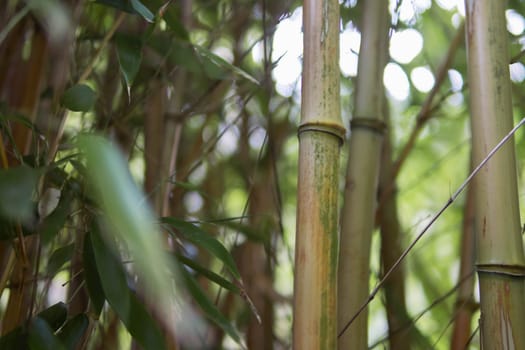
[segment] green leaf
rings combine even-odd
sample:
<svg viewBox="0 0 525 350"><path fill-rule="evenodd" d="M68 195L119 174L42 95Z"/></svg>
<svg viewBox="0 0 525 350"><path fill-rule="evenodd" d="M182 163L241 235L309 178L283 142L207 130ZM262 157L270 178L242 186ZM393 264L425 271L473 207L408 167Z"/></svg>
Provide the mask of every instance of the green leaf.
<svg viewBox="0 0 525 350"><path fill-rule="evenodd" d="M49 344L56 344L56 339L51 339L47 344L47 339L50 333L54 337L53 332L61 327L64 323L67 317L67 308L65 304L60 302L44 310L35 316L36 327L33 320L30 325L30 329L28 330L24 327L20 326L11 331L0 338L0 349L5 350L17 350L30 348L28 342L32 336L34 343L31 348L42 349L50 349L45 347L39 348L38 342L42 341L46 343L41 346L46 346ZM61 349L61 345L59 342L57 349Z"/></svg>
<svg viewBox="0 0 525 350"><path fill-rule="evenodd" d="M131 4L132 8L146 20L149 22L153 23L155 17L153 13L145 6L138 0L131 0Z"/></svg>
<svg viewBox="0 0 525 350"><path fill-rule="evenodd" d="M123 321L132 335L144 348L153 350L166 348L164 335L160 331L156 323L143 305L138 299L134 293L130 292L130 317L128 321Z"/></svg>
<svg viewBox="0 0 525 350"><path fill-rule="evenodd" d="M189 40L189 33L181 22L180 20L181 16L180 11L180 7L176 6L172 6L171 7L169 3L164 9L163 17L162 17L165 21L168 27L173 33L175 38L187 41Z"/></svg>
<svg viewBox="0 0 525 350"><path fill-rule="evenodd" d="M164 337L158 328L155 322L148 313L143 305L138 301L136 297L129 289L127 284L126 275L121 262L117 259L112 251L104 242L98 233L95 231L90 235L93 248L94 254L102 287L109 303L115 311L130 333L145 349L165 349Z"/></svg>
<svg viewBox="0 0 525 350"><path fill-rule="evenodd" d="M228 290L238 294L240 293L240 288L235 285L216 273L207 269L193 260L190 259L180 254L176 254L176 257L179 262L190 268L199 274L207 278L211 281Z"/></svg>
<svg viewBox="0 0 525 350"><path fill-rule="evenodd" d="M235 341L239 344L242 345L240 336L229 320L227 319L209 299L199 286L191 275L186 271L182 268L182 274L183 276L189 291L197 303L201 308L207 317L220 327L226 333Z"/></svg>
<svg viewBox="0 0 525 350"><path fill-rule="evenodd" d="M136 13L133 8L129 3L129 0L95 0L94 3L104 5L111 7L130 13Z"/></svg>
<svg viewBox="0 0 525 350"><path fill-rule="evenodd" d="M116 257L112 250L106 245L99 233L94 229L90 236L97 269L103 291L109 303L123 321L129 320L130 310L130 302L127 282L127 278L121 263Z"/></svg>
<svg viewBox="0 0 525 350"><path fill-rule="evenodd" d="M8 219L26 221L32 219L34 215L35 205L32 200L41 171L41 170L32 168L25 166L19 166L14 168L0 170L0 216Z"/></svg>
<svg viewBox="0 0 525 350"><path fill-rule="evenodd" d="M139 70L142 59L142 42L139 38L129 35L118 35L116 38L116 43L117 53L119 61L120 69L129 92L129 90Z"/></svg>
<svg viewBox="0 0 525 350"><path fill-rule="evenodd" d="M187 41L177 40L166 36L156 35L147 40L149 46L150 46L161 55L168 58L172 63L180 66L189 72L197 74L202 73L202 69L199 59L190 44Z"/></svg>
<svg viewBox="0 0 525 350"><path fill-rule="evenodd" d="M70 190L66 188L62 191L61 196L58 204L51 214L44 218L41 224L40 228L40 232L42 239L44 245L48 244L63 228L72 210L73 210L71 205L73 201L73 196Z"/></svg>
<svg viewBox="0 0 525 350"><path fill-rule="evenodd" d="M262 234L261 233L260 227L254 227L250 225L245 224L234 221L221 221L223 222L218 222L218 224L225 227L240 233L244 235L248 240L266 245L270 243L269 241L269 237Z"/></svg>
<svg viewBox="0 0 525 350"><path fill-rule="evenodd" d="M179 319L184 321L177 324L176 327L184 327L185 332L193 332L195 337L200 325L197 317L184 301L183 294L180 290L183 284L178 283L172 284L173 278L177 279L178 271L174 269L173 261L165 251L159 230L147 201L134 183L127 167L127 163L116 148L112 147L107 140L98 136L80 135L78 139L78 145L86 159L86 174L91 186L92 196L104 214L103 218L107 229L102 232L106 242L114 241L116 237L129 251L130 255L134 262L133 266L138 275L140 281L149 287L144 291L149 293L148 297L153 300L159 313L166 312L166 305L170 305L173 298L177 298L177 303ZM99 273L102 271L97 252L97 245L93 245ZM110 296L105 286L104 279L100 275L106 298L110 301ZM171 269L173 274L168 273Z"/></svg>
<svg viewBox="0 0 525 350"><path fill-rule="evenodd" d="M28 345L27 344L27 336L21 327L17 327L17 328L10 332L0 337L0 349L7 350L12 350L27 349Z"/></svg>
<svg viewBox="0 0 525 350"><path fill-rule="evenodd" d="M83 259L84 277L93 308L96 314L100 315L106 299L97 269L93 248L91 241L91 233L87 233L84 238L83 247Z"/></svg>
<svg viewBox="0 0 525 350"><path fill-rule="evenodd" d="M197 45L194 45L195 50L201 57L217 66L218 67L224 69L229 70L243 78L257 85L260 83L255 78L245 71L231 64L209 50Z"/></svg>
<svg viewBox="0 0 525 350"><path fill-rule="evenodd" d="M59 302L42 311L36 316L45 321L46 321L50 328L54 331L58 329L63 325L67 318L67 306L63 302Z"/></svg>
<svg viewBox="0 0 525 350"><path fill-rule="evenodd" d="M64 92L61 102L64 107L72 111L82 112L86 112L90 110L94 105L96 99L96 95L94 91L88 86L84 84L78 84L71 87Z"/></svg>
<svg viewBox="0 0 525 350"><path fill-rule="evenodd" d="M31 321L28 332L28 337L29 349L34 350L65 350L65 349L59 338L54 335L53 331L48 324L48 323L39 317L36 317Z"/></svg>
<svg viewBox="0 0 525 350"><path fill-rule="evenodd" d="M81 313L66 322L66 323L57 334L57 336L61 341L64 345L67 350L75 350L79 344L84 334L88 328L89 324L89 319L85 314Z"/></svg>
<svg viewBox="0 0 525 350"><path fill-rule="evenodd" d="M115 8L125 12L136 14L141 16L149 22L153 22L155 17L153 13L144 5L138 0L94 0L95 3Z"/></svg>
<svg viewBox="0 0 525 350"><path fill-rule="evenodd" d="M53 277L58 271L66 262L71 260L74 250L74 243L61 247L54 251L49 258L47 268L47 273L48 277Z"/></svg>
<svg viewBox="0 0 525 350"><path fill-rule="evenodd" d="M175 228L187 240L205 249L221 261L228 270L236 279L240 280L241 278L240 274L236 266L233 258L226 248L224 247L222 243L194 224L178 219L171 217L164 217L160 221Z"/></svg>

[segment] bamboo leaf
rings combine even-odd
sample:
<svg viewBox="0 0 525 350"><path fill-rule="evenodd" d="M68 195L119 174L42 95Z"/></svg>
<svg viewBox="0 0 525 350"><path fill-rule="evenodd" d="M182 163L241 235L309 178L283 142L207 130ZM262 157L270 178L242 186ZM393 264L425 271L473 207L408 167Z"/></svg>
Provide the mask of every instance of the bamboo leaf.
<svg viewBox="0 0 525 350"><path fill-rule="evenodd" d="M197 303L201 308L207 317L220 327L226 333L235 341L242 346L241 339L237 331L230 322L217 308L208 298L199 285L195 281L191 275L186 271L182 268L182 274L187 285L189 291Z"/></svg>
<svg viewBox="0 0 525 350"><path fill-rule="evenodd" d="M160 221L175 228L187 240L205 249L210 253L221 261L228 270L236 279L240 280L241 278L240 274L236 266L233 258L226 248L224 247L222 243L197 226L191 223L171 217L164 217Z"/></svg>
<svg viewBox="0 0 525 350"><path fill-rule="evenodd" d="M73 196L70 190L63 190L58 203L57 207L49 215L45 217L41 224L40 229L41 238L44 245L50 242L60 231L63 227L72 210L71 205L73 201Z"/></svg>
<svg viewBox="0 0 525 350"><path fill-rule="evenodd" d="M92 186L92 195L103 211L105 220L108 224L108 230L103 232L107 241L117 238L125 245L134 261L134 266L139 278L147 287L146 291L155 303L156 310L166 318L170 316L168 310L174 297L179 301L176 303L178 320L185 320L175 325L178 329L182 329L191 337L197 337L202 325L197 316L184 301L181 283L172 283L173 278L177 279L178 271L173 267L173 262L164 251L159 231L147 202L134 183L127 168L127 164L117 150L110 145L103 137L83 135L78 137L78 144L86 159L86 174ZM168 274L169 270L173 270L173 274Z"/></svg>
<svg viewBox="0 0 525 350"><path fill-rule="evenodd" d="M54 331L58 329L63 325L66 320L67 316L67 306L63 302L59 302L40 312L37 316L41 319L47 322L50 328Z"/></svg>
<svg viewBox="0 0 525 350"><path fill-rule="evenodd" d="M81 313L66 322L66 323L58 333L57 336L62 342L66 349L70 350L74 350L82 339L82 337L88 328L89 324L89 319L85 314Z"/></svg>
<svg viewBox="0 0 525 350"><path fill-rule="evenodd" d="M59 248L54 251L49 258L47 268L47 275L50 277L54 276L58 271L67 261L71 260L74 250L74 243L67 245Z"/></svg>
<svg viewBox="0 0 525 350"><path fill-rule="evenodd" d="M0 349L10 350L27 349L27 334L23 331L21 327L17 327L16 329L0 337Z"/></svg>
<svg viewBox="0 0 525 350"><path fill-rule="evenodd" d="M0 216L8 219L24 221L30 220L34 215L35 206L32 200L41 171L36 169L25 166L18 166L18 167L2 170L0 170L0 198L3 198L0 202Z"/></svg>
<svg viewBox="0 0 525 350"><path fill-rule="evenodd" d="M138 0L131 0L131 5L133 9L147 21L151 23L153 23L155 17L153 13L143 4Z"/></svg>
<svg viewBox="0 0 525 350"><path fill-rule="evenodd" d="M98 233L95 231L90 235L95 258L102 287L109 303L115 311L130 333L145 349L165 349L164 339L155 322L148 313L144 307L130 290L127 284L126 275L121 262L117 259L112 251L104 242Z"/></svg>
<svg viewBox="0 0 525 350"><path fill-rule="evenodd" d="M129 35L118 35L116 38L116 45L119 62L120 70L125 81L128 93L139 70L142 59L142 42L139 38Z"/></svg>
<svg viewBox="0 0 525 350"><path fill-rule="evenodd" d="M195 52L187 41L179 40L172 40L172 38L161 36L152 36L147 42L153 49L163 56L168 58L173 63L181 66L189 72L197 74L202 74L202 68L198 58Z"/></svg>
<svg viewBox="0 0 525 350"><path fill-rule="evenodd" d="M84 150L87 162L86 173L93 186L93 196L104 211L112 234L122 240L130 251L134 259L135 265L139 270L140 276L154 290L160 293L167 293L171 290L167 275L163 269L158 267L169 266L167 255L160 253L163 249L158 232L153 220L153 216L146 202L138 190L131 177L124 160L115 148L111 147L109 143L101 137L84 135L79 137L79 146ZM164 298L169 298L166 294Z"/></svg>
<svg viewBox="0 0 525 350"><path fill-rule="evenodd" d="M30 326L28 332L28 341L29 349L34 350L66 350L58 337L56 337L48 323L40 317L36 317L31 321Z"/></svg>
<svg viewBox="0 0 525 350"><path fill-rule="evenodd" d="M193 260L186 257L180 254L176 254L176 257L179 262L190 268L199 274L207 278L211 281L226 289L240 295L240 289L234 284L214 272L207 269Z"/></svg>
<svg viewBox="0 0 525 350"><path fill-rule="evenodd" d="M180 20L181 16L177 6L171 6L167 2L159 11L162 17L165 21L167 25L171 30L175 37L182 40L187 41L189 40L189 33L181 22Z"/></svg>
<svg viewBox="0 0 525 350"><path fill-rule="evenodd" d="M34 326L34 320L31 322L29 331L26 327L20 326L11 331L0 338L0 349L10 350L29 349L29 344L28 342L31 335L28 333L33 332L32 337L34 342L38 342L41 337L43 341L47 341L46 338L49 337L49 332L54 337L53 332L61 327L67 319L67 308L65 304L60 302L44 310L35 316L35 320L38 320L36 328ZM48 341L55 345L55 338ZM44 327L41 323L45 323ZM61 349L60 346L56 349Z"/></svg>
<svg viewBox="0 0 525 350"><path fill-rule="evenodd" d="M93 248L91 241L91 233L87 233L84 238L83 247L83 261L84 277L93 308L96 314L100 315L106 299L97 269Z"/></svg>
<svg viewBox="0 0 525 350"><path fill-rule="evenodd" d="M245 79L257 85L260 83L251 75L245 71L233 65L226 61L222 58L205 48L194 44L195 51L203 58L209 62L213 63L217 67L231 71L236 74Z"/></svg>
<svg viewBox="0 0 525 350"><path fill-rule="evenodd" d="M105 5L111 7L130 13L136 13L134 9L130 4L128 0L95 0L94 3Z"/></svg>
<svg viewBox="0 0 525 350"><path fill-rule="evenodd" d="M90 235L96 265L101 284L104 294L112 308L114 309L124 323L130 318L130 302L126 275L120 261L116 258L114 254L107 246L100 236L100 234L94 230Z"/></svg>
<svg viewBox="0 0 525 350"><path fill-rule="evenodd" d="M94 91L88 86L84 84L78 84L71 87L65 91L62 97L61 102L63 106L72 111L81 112L86 112L92 109L94 105L96 99L96 95Z"/></svg>

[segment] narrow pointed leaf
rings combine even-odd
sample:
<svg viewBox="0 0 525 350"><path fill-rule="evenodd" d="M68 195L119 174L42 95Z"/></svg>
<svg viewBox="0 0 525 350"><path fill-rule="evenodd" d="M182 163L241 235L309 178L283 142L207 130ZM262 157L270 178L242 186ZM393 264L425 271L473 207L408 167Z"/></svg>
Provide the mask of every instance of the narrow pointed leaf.
<svg viewBox="0 0 525 350"><path fill-rule="evenodd" d="M116 37L116 46L120 69L121 72L127 87L130 89L139 70L142 59L142 42L139 38L129 35L120 35Z"/></svg>
<svg viewBox="0 0 525 350"><path fill-rule="evenodd" d="M146 199L137 188L130 174L124 159L118 151L108 141L101 137L90 135L80 135L78 139L78 145L86 158L86 175L91 185L90 194L103 211L103 219L107 229L102 232L106 241L112 241L116 238L128 249L134 263L133 267L141 282L148 287L144 290L150 299L155 302L154 306L159 314L165 313L164 318L172 317L168 313L168 307L172 306L173 299L177 298L177 318L175 327L191 334L196 337L201 326L198 317L189 307L184 298L180 283L172 284L173 278L177 279L178 271L174 268L172 260L165 251L161 240L161 236ZM104 288L108 301L110 296Z"/></svg>
<svg viewBox="0 0 525 350"><path fill-rule="evenodd" d="M115 255L102 239L98 233L92 232L90 236L97 269L99 275L102 288L109 303L119 316L124 323L129 320L130 310L130 302L126 275L121 262L117 259Z"/></svg>
<svg viewBox="0 0 525 350"><path fill-rule="evenodd" d="M29 332L33 332L32 336L34 342L38 342L38 339L44 339L62 326L66 320L67 316L67 308L65 304L60 302L44 310L35 316L35 320L38 320L35 328L33 321L31 325L32 329L28 331L27 327L20 326L14 329L0 338L0 349L5 350L9 350L30 349L28 341L30 337ZM53 339L49 341L53 344L56 344ZM48 326L42 326L41 322Z"/></svg>
<svg viewBox="0 0 525 350"><path fill-rule="evenodd" d="M206 268L194 261L180 254L176 254L176 257L179 262L192 269L199 274L205 277L211 281L228 290L238 294L240 293L240 289L234 284L230 282L221 276L212 271Z"/></svg>
<svg viewBox="0 0 525 350"><path fill-rule="evenodd" d="M64 227L65 223L69 216L72 210L71 206L73 199L73 194L69 191L63 191L57 207L53 211L51 214L44 218L41 224L40 228L40 232L43 244L45 245L51 241Z"/></svg>
<svg viewBox="0 0 525 350"><path fill-rule="evenodd" d="M260 83L251 75L245 71L231 64L209 50L197 45L195 45L196 52L203 58L208 61L212 63L218 67L231 71L237 75L257 85Z"/></svg>
<svg viewBox="0 0 525 350"><path fill-rule="evenodd" d="M94 3L95 3L115 8L125 12L132 13L136 13L136 12L131 5L130 6L129 0L95 0Z"/></svg>
<svg viewBox="0 0 525 350"><path fill-rule="evenodd" d="M67 306L63 302L59 302L42 311L37 315L37 317L47 322L52 331L56 331L58 329L63 325L66 320L67 316Z"/></svg>
<svg viewBox="0 0 525 350"><path fill-rule="evenodd" d="M231 255L222 243L197 226L191 223L171 217L162 217L162 222L175 228L187 240L205 249L215 257L221 261L232 275L237 279L241 279L240 274Z"/></svg>
<svg viewBox="0 0 525 350"><path fill-rule="evenodd" d="M131 0L131 5L134 10L146 20L149 22L153 23L155 17L153 13L143 4L138 0Z"/></svg>
<svg viewBox="0 0 525 350"><path fill-rule="evenodd" d="M76 349L84 334L88 328L89 324L89 320L87 316L83 313L77 315L71 319L66 322L66 323L58 333L57 336L61 341L67 350L72 350Z"/></svg>
<svg viewBox="0 0 525 350"><path fill-rule="evenodd" d="M227 334L236 342L241 345L241 339L238 333L231 323L218 309L209 299L192 277L187 271L181 270L189 290L191 294L197 303L201 308L207 317L220 327Z"/></svg>
<svg viewBox="0 0 525 350"><path fill-rule="evenodd" d="M55 335L47 322L39 317L37 317L31 321L28 333L28 341L30 350L65 350L65 348L59 339Z"/></svg>
<svg viewBox="0 0 525 350"><path fill-rule="evenodd" d="M127 284L126 274L121 262L117 259L111 248L107 246L98 233L94 231L90 236L95 258L102 287L108 301L128 330L131 335L146 349L161 349L165 348L164 339L156 324L146 310L144 306L138 301L136 297L130 290Z"/></svg>
<svg viewBox="0 0 525 350"><path fill-rule="evenodd" d="M83 269L84 278L94 311L98 315L100 314L104 305L106 298L103 290L98 272L92 245L91 240L91 233L87 233L84 238L83 247Z"/></svg>
<svg viewBox="0 0 525 350"><path fill-rule="evenodd" d="M53 277L58 271L66 262L70 261L73 254L74 248L74 243L67 245L59 248L54 251L49 258L46 272L49 277Z"/></svg>

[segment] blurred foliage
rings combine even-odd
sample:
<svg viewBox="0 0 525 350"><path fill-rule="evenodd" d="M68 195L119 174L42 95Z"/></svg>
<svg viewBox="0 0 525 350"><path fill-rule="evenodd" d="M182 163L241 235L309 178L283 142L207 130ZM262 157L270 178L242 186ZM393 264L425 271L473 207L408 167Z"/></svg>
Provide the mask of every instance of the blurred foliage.
<svg viewBox="0 0 525 350"><path fill-rule="evenodd" d="M242 348L249 337L248 325L262 311L253 290L261 291L274 312L272 322L274 349L291 347L291 306L297 165L296 127L300 112L300 83L286 84L276 69L285 62L292 43L284 51L275 49L286 37L273 35L288 24L300 8L300 1L193 0L187 21L182 1L144 0L46 1L65 12L64 32L57 33L56 16L29 1L10 0L0 10L1 22L11 24L0 30L0 125L2 139L0 181L0 273L0 313L5 319L16 282L10 281L12 264L27 255L33 262L26 287L32 297L22 322L2 332L0 349L93 349L102 344L118 344L118 334L128 331L136 342L147 349L160 349L166 346L167 314L173 312L179 341L189 348ZM467 175L469 164L468 86L465 48L461 43L450 66L463 80L459 88L448 74L432 102L432 111L396 180L404 247L408 244L432 214L442 206ZM455 299L453 295L433 304L457 284L463 198L458 199L407 257L407 305L423 343L438 349L447 349ZM446 8L445 1L391 1L392 35L411 27L423 37L423 48L409 63L396 62L408 78L408 94L399 100L388 90L394 155L398 155L412 131L428 91L419 91L410 76L416 67L426 67L435 75L463 18L457 6ZM161 155L148 156L152 143L162 139L171 121L182 127L176 149L175 172L148 187L147 167L160 161ZM521 1L509 1L509 8L515 12L522 32L509 34L511 57L515 58L513 89L516 121L525 114L523 101L525 4ZM370 305L371 344L376 344L388 334L380 297ZM341 1L341 27L357 33L362 12L359 1ZM347 123L351 118L353 101L353 75L342 75L342 116ZM159 214L150 200L160 191L161 183L174 184L169 196L170 215ZM519 179L523 185L525 132L516 133ZM58 44L50 39L42 57L31 64L31 52L37 52L38 32L46 38L62 37ZM243 255L247 243L256 244L265 253L263 262ZM372 286L380 275L378 242L372 247ZM20 104L16 96L32 91L37 101L31 108ZM269 269L270 284L263 284L250 265ZM22 237L39 237L34 251L23 252ZM158 112L162 121L153 140L146 133ZM21 142L17 124L30 128L31 136ZM16 86L13 75L24 81L40 76L38 83ZM38 75L26 65L44 66ZM342 52L342 60L350 60L351 52ZM186 77L182 85L177 83L182 71ZM182 101L177 105L172 101L175 94Z"/></svg>

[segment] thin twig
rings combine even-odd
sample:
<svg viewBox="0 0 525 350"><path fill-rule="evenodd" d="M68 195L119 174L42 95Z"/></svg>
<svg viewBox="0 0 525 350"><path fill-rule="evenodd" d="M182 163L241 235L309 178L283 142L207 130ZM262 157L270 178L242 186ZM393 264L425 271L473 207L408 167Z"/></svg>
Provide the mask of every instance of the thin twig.
<svg viewBox="0 0 525 350"><path fill-rule="evenodd" d="M488 154L470 174L454 193L440 210L435 214L421 232L405 250L374 288L367 299L339 333L337 337L341 337L351 324L362 312L374 298L382 286L392 273L401 263L415 245L442 214L457 198L470 182L473 178L496 152L504 145L525 122L525 117L488 153Z"/></svg>

